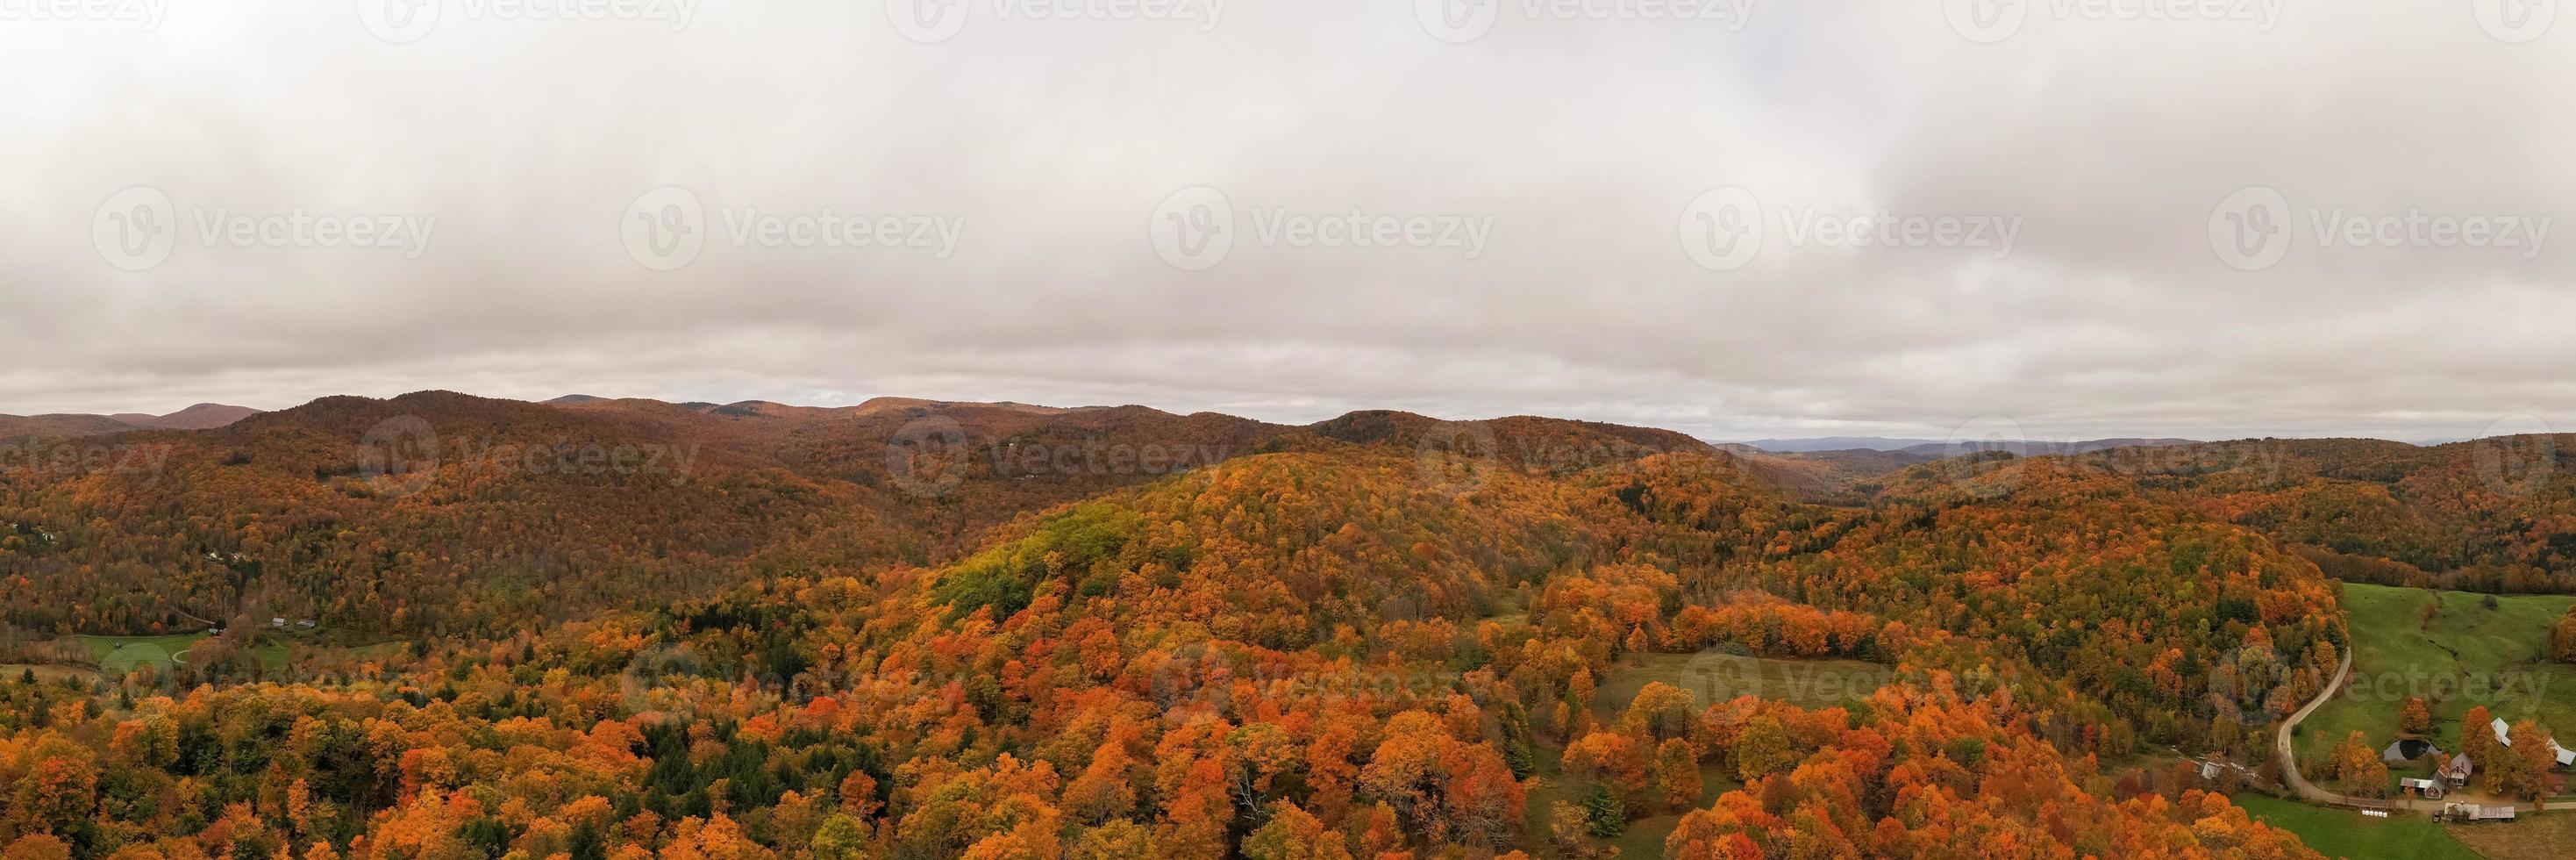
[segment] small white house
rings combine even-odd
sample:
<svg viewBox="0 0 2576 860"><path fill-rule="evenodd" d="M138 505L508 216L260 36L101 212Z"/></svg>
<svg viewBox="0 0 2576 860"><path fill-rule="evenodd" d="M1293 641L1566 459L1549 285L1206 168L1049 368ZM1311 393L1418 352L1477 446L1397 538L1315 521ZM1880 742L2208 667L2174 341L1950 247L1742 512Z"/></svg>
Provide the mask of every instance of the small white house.
<svg viewBox="0 0 2576 860"><path fill-rule="evenodd" d="M2509 728L2506 722L2500 718L2492 719L2491 728L2498 744L2508 747L2512 745L2508 734Z"/></svg>

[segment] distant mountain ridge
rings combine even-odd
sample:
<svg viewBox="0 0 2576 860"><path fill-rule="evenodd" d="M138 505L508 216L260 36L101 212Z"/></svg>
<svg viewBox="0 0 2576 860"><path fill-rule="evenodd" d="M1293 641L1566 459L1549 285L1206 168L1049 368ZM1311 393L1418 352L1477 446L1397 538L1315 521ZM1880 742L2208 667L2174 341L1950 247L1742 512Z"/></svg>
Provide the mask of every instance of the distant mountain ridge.
<svg viewBox="0 0 2576 860"><path fill-rule="evenodd" d="M178 411L158 416L141 413L124 413L112 415L56 414L29 416L0 415L0 438L36 435L73 437L111 434L139 430L209 430L228 426L263 411L251 408L211 403L200 403Z"/></svg>
<svg viewBox="0 0 2576 860"><path fill-rule="evenodd" d="M2199 444L2201 440L2170 438L2119 437L2085 440L1960 440L1952 441L1905 438L1837 436L1791 439L1764 439L1730 443L1771 453L1806 453L1857 450L1903 453L1939 457L1977 451L2005 450L2028 456L2074 454L2110 448Z"/></svg>

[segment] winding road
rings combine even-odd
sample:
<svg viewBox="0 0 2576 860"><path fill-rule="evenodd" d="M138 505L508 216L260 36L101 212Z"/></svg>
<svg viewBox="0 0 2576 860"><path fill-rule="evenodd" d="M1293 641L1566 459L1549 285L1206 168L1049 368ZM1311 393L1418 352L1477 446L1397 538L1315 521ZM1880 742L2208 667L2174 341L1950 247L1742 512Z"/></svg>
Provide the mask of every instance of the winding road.
<svg viewBox="0 0 2576 860"><path fill-rule="evenodd" d="M2276 752L2284 782L2303 798L2313 801L2341 805L2354 805L2375 808L2388 808L2393 805L2386 801L2357 798L2328 791L2309 782L2301 772L2293 751L2292 737L2296 726L2334 696L2348 678L2354 649L2348 646L2344 650L2337 672L2315 698L2305 704L2283 721L2276 734Z"/></svg>

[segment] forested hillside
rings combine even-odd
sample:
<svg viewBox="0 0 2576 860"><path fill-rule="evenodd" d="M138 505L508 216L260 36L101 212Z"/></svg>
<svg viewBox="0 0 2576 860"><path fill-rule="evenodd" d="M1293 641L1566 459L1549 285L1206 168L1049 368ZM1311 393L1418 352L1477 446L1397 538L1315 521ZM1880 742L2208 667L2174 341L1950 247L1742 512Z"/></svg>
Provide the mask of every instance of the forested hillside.
<svg viewBox="0 0 2576 860"><path fill-rule="evenodd" d="M1398 413L1360 413L1304 428L1161 412L902 403L836 410L597 401L545 406L431 394L383 402L336 398L212 432L118 437L172 449L165 474L14 474L4 484L11 622L38 631L140 632L197 614L310 602L331 625L409 644L363 652L299 647L284 667L253 658L241 626L173 666L85 684L0 679L0 842L16 857L730 858L1591 856L1652 818L1670 856L2312 856L2289 836L2186 784L2146 792L2102 764L2165 746L2252 761L2265 724L2316 690L2346 641L2335 593L2313 563L2113 472L2044 459L1929 463L1888 477L1866 504L1813 505L1738 457L1663 432L1530 418L1456 425ZM1833 658L1878 666L1871 685L1806 705L1647 682L1631 701L1601 701L1599 689L1661 654L1717 665ZM445 453L457 438L542 449L694 447L685 481L643 471L514 468ZM417 434L431 426L442 456L367 454L389 422Z"/></svg>
<svg viewBox="0 0 2576 860"><path fill-rule="evenodd" d="M2576 593L2576 434L2501 437L2427 447L2375 440L2254 440L2191 446L2167 452L2113 452L2093 458L2096 464L2127 466L2142 487L2215 518L2255 528L2295 548L2341 579L2382 584L2506 592Z"/></svg>

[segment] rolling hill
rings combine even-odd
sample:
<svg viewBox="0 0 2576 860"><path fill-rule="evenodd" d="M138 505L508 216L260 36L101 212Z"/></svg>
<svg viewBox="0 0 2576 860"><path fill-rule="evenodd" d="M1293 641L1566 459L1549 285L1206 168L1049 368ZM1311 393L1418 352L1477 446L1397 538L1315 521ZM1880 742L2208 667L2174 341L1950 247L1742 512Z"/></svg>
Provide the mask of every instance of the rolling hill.
<svg viewBox="0 0 2576 860"><path fill-rule="evenodd" d="M202 403L165 415L127 413L112 415L59 414L31 416L0 415L0 439L31 436L72 437L103 435L143 429L205 430L227 426L260 411L244 407Z"/></svg>

